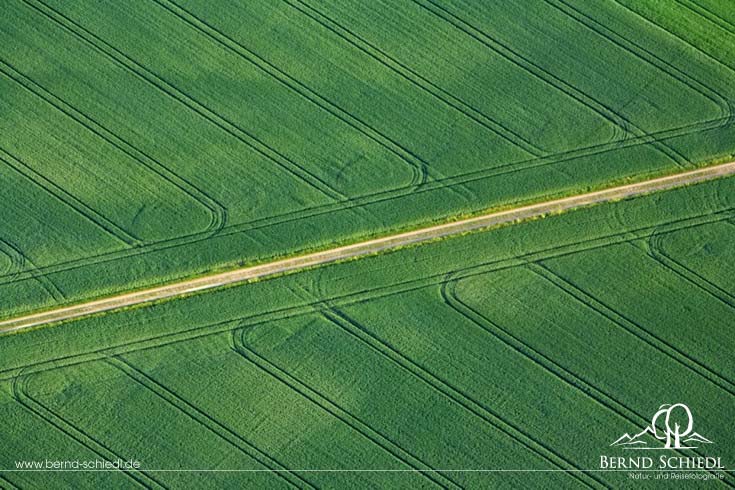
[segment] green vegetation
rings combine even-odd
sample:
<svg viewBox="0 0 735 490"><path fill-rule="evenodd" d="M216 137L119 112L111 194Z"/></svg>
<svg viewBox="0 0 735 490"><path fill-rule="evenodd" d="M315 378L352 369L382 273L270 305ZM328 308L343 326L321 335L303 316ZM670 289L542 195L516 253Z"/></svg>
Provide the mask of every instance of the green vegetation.
<svg viewBox="0 0 735 490"><path fill-rule="evenodd" d="M675 233L652 238L650 249L657 260L687 280L695 282L725 301L732 303L732 297L722 291L732 291L735 286L735 250L729 240L735 221L729 220L704 228L699 229L697 234ZM720 257L720 261L713 261L711 257Z"/></svg>
<svg viewBox="0 0 735 490"><path fill-rule="evenodd" d="M735 390L732 248L735 177L676 190L599 206L272 279L0 339L0 417L15 429L3 431L0 467L9 468L16 459L120 457L141 460L142 472L95 475L100 485L231 486L364 487L593 487L626 485L626 473L566 473L510 474L448 472L443 470L477 468L596 468L600 454L625 455L608 445L622 434L643 428L660 403L686 402L693 410L698 430L716 444L681 454L717 454L726 462L735 460L735 447L728 442ZM281 470L277 473L220 473L213 475L145 471L176 468ZM436 469L440 471L419 473L308 473L297 469ZM1 475L20 487L40 485L47 474L9 473ZM66 486L88 485L86 474L60 474Z"/></svg>
<svg viewBox="0 0 735 490"><path fill-rule="evenodd" d="M242 3L217 0L6 0L0 22L0 237L0 318L343 243L471 214L687 169L735 158L735 13L727 0L478 2L469 0L255 0ZM662 403L685 403L692 409L697 431L715 444L670 454L718 456L732 470L735 381L735 181L732 177L379 254L0 338L0 488L535 488L618 487L630 484L625 473L578 471L598 468L600 455L628 456L610 443L644 428ZM16 461L139 460L141 468L115 472L16 472ZM735 487L730 472L714 485ZM539 470L527 473L462 470Z"/></svg>
<svg viewBox="0 0 735 490"><path fill-rule="evenodd" d="M0 317L307 250L486 209L689 167L732 156L735 44L728 5L714 0L675 3L618 1L595 5L565 0L536 0L522 7L504 3L423 0L379 3L296 0L246 2L145 0L114 2L10 0L3 7L0 37L0 183L6 203L0 222Z"/></svg>

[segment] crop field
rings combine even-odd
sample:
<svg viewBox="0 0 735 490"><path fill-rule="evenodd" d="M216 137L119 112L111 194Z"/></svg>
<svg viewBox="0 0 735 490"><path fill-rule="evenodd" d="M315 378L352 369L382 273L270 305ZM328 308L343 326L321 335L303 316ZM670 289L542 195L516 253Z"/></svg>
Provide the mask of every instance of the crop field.
<svg viewBox="0 0 735 490"><path fill-rule="evenodd" d="M116 458L140 460L141 470L111 473L0 473L0 484L22 488L42 485L52 476L56 485L118 487L363 488L623 487L626 474L552 471L590 469L618 436L645 426L659 403L681 401L696 411L696 430L710 438L723 462L735 460L735 446L728 444L735 408L735 280L732 242L735 235L735 178L731 177L667 192L612 203L213 292L0 338L0 419L15 429L3 432L0 468L10 468L15 460ZM543 470L536 473L483 473L452 470L517 468ZM178 469L236 470L213 473L165 471ZM346 469L393 470L384 472L325 472ZM730 473L713 486L734 486ZM672 453L691 456L703 455L703 448Z"/></svg>
<svg viewBox="0 0 735 490"><path fill-rule="evenodd" d="M0 185L5 204L0 217L0 318L81 300L412 227L425 223L697 166L732 157L735 54L735 19L726 1L680 0L673 2L534 0L525 3L416 0L381 2L292 0L247 2L159 0L103 1L7 0L0 25Z"/></svg>

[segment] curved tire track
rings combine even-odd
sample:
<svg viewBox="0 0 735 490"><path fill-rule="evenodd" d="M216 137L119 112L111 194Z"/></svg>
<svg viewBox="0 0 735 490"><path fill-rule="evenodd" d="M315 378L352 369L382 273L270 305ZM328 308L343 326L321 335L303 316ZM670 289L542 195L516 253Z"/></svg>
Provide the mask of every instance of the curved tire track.
<svg viewBox="0 0 735 490"><path fill-rule="evenodd" d="M732 309L735 309L735 295L723 289L669 255L663 250L663 241L665 238L666 233L654 233L648 238L645 251L652 258L662 266L680 277L705 293Z"/></svg>
<svg viewBox="0 0 735 490"><path fill-rule="evenodd" d="M645 426L650 423L650 419L641 413L637 412L607 393L593 385L526 343L461 300L456 293L456 284L464 278L450 273L440 289L442 297L448 306L482 330L508 347L513 351L537 365L574 389L578 391L609 411L635 426ZM717 480L729 487L735 488L732 482L728 480ZM700 456L705 457L700 451L692 449L690 451ZM674 450L682 456L686 456L685 452L678 450ZM716 471L707 470L709 474L717 475Z"/></svg>
<svg viewBox="0 0 735 490"><path fill-rule="evenodd" d="M427 183L429 178L429 163L418 155L361 119L320 94L301 81L291 76L282 69L248 48L219 29L172 0L151 0L196 31L207 37L225 49L235 54L285 87L319 108L340 120L397 157L412 168L414 177L408 186L414 187Z"/></svg>
<svg viewBox="0 0 735 490"><path fill-rule="evenodd" d="M248 362L257 368L295 392L331 416L335 418L405 465L420 472L423 477L442 488L463 488L448 477L430 466L395 443L390 439L329 399L265 358L246 345L244 336L247 331L246 327L232 330L231 340L232 344L232 350Z"/></svg>
<svg viewBox="0 0 735 490"><path fill-rule="evenodd" d="M597 35L677 81L685 85L698 94L714 103L721 113L716 117L703 123L703 128L723 126L733 118L733 107L731 102L724 96L667 61L636 43L625 38L574 7L565 0L544 0L544 2L561 12L579 24L587 28ZM721 124L716 121L723 121Z"/></svg>
<svg viewBox="0 0 735 490"><path fill-rule="evenodd" d="M65 30L143 81L182 104L210 123L214 125L250 148L285 171L328 197L338 200L346 199L344 195L329 187L325 182L279 152L258 139L236 124L220 116L205 105L191 97L137 62L119 50L74 21L70 19L40 0L19 0L39 14L50 20L61 28Z"/></svg>
<svg viewBox="0 0 735 490"><path fill-rule="evenodd" d="M65 190L34 170L19 158L0 146L0 160L22 177L52 196L81 216L124 244L133 247L143 244L140 239L130 234L100 213L87 205Z"/></svg>
<svg viewBox="0 0 735 490"><path fill-rule="evenodd" d="M518 164L508 164L498 168L510 167L508 172L497 172L496 170L472 172L443 179L441 187L449 187L453 182L462 183L461 177L473 176L463 182L476 180L551 164L577 157L598 154L617 149L615 145L594 145L589 147L568 151ZM188 236L175 239L160 241L128 253L104 254L97 256L54 264L40 268L44 272L62 272L108 261L161 249L170 248L203 241L208 236L200 237L197 233ZM273 217L264 218L248 223L225 227L228 231L227 235L245 231L249 231L269 226L272 221L276 224L327 213L342 206L330 204L287 213ZM659 136L663 139L686 135L699 130L697 124L682 127L648 134ZM372 202L378 202L398 198L405 193L396 196L394 191L386 191L373 194L369 196L387 196ZM625 147L630 146L630 141L636 141L635 145L648 143L635 136L619 144ZM356 199L353 207L372 203ZM48 14L29 4L32 7L55 22L60 23ZM0 276L0 283L8 283L7 277ZM63 22L60 27L70 30ZM94 49L101 49L92 43ZM102 51L106 55L112 57L109 53ZM31 0L23 0L27 3Z"/></svg>
<svg viewBox="0 0 735 490"><path fill-rule="evenodd" d="M20 375L13 380L12 390L14 399L22 406L37 417L55 428L68 437L86 448L104 460L111 461L118 459L127 460L120 456L57 414L29 395L25 389L29 379L29 375ZM120 471L139 485L145 488L167 488L154 478L140 470L127 470L121 469Z"/></svg>
<svg viewBox="0 0 735 490"><path fill-rule="evenodd" d="M444 280L446 273L438 273L425 277L367 289L322 299L320 301L282 308L249 316L244 316L196 327L190 329L142 339L76 355L65 356L0 370L0 381L6 381L16 376L23 370L34 373L49 367L67 366L100 359L110 355L121 355L228 332L243 327L243 323L248 327L267 322L280 320L313 313L315 307L326 301L337 306L346 306L401 293L413 291L439 284ZM706 213L697 216L669 221L665 224L659 224L568 244L551 246L544 249L477 264L455 271L456 275L461 275L465 278L526 265L536 261L572 255L579 252L598 249L608 246L646 238L653 231L665 227L673 232L725 221L731 219L735 207L714 214Z"/></svg>
<svg viewBox="0 0 735 490"><path fill-rule="evenodd" d="M735 161L725 164L709 167L586 193L487 214L359 242L334 248L233 270L189 279L82 303L63 306L55 310L45 311L0 321L0 333L13 332L32 327L91 315L130 306L179 297L197 292L274 276L374 254L468 232L541 217L583 207L624 199L735 174Z"/></svg>
<svg viewBox="0 0 735 490"><path fill-rule="evenodd" d="M534 454L559 469L568 469L581 470L578 466L538 440L487 406L479 402L445 380L438 377L422 366L381 340L366 329L343 313L330 306L325 306L325 311L321 312L322 316L336 326L413 376L429 386L432 390L449 399L453 403L490 425ZM603 482L591 475L581 475L575 472L566 474L589 488L594 488L593 483L605 486Z"/></svg>
<svg viewBox="0 0 735 490"><path fill-rule="evenodd" d="M546 83L599 115L621 129L625 135L631 134L648 139L648 142L665 155L681 168L685 169L692 166L691 162L677 151L664 144L658 142L642 129L621 114L541 67L492 36L439 5L433 0L410 0L456 28L540 80Z"/></svg>
<svg viewBox="0 0 735 490"><path fill-rule="evenodd" d="M259 219L246 223L225 227L217 236L222 237L244 232L260 230L267 227L291 222L367 205L395 200L405 196L405 188L394 190L384 191L352 199L346 206L344 202L332 203ZM458 185L545 166L585 156L599 155L619 148L612 148L608 145L603 145L606 149L581 155L578 150L563 153L563 158L556 155L552 158L537 159L504 165L492 169L466 173L456 177L432 181L411 194L417 194L439 190L443 188ZM89 256L79 259L58 263L38 268L41 272L49 274L74 270L87 266L136 256L156 251L169 249L201 242L209 238L210 234L196 233L174 239L160 241L129 250ZM627 139L621 148L646 144L645 142L635 143L635 138ZM0 284L6 284L15 280L21 280L25 277L21 274L20 278L15 276L10 280L5 276L0 276ZM688 134L681 132L678 136ZM673 134L667 130L665 134ZM374 196L378 199L371 200Z"/></svg>
<svg viewBox="0 0 735 490"><path fill-rule="evenodd" d="M131 145L91 118L25 75L6 61L0 59L0 71L25 89L109 144L177 189L198 203L207 210L210 218L210 223L203 232L211 234L215 234L225 226L227 213L224 207L195 186L173 172L164 165L150 156ZM12 70L13 74L8 73L8 69Z"/></svg>
<svg viewBox="0 0 735 490"><path fill-rule="evenodd" d="M24 252L7 240L0 238L0 247L6 255L10 256L13 264L13 268L17 271L12 274L16 277L25 272L28 276L39 283L39 284L56 303L60 304L64 303L66 299L64 294L58 286L48 277L41 272Z"/></svg>
<svg viewBox="0 0 735 490"><path fill-rule="evenodd" d="M529 140L514 132L500 122L485 114L451 93L443 89L427 78L394 58L387 53L309 4L301 0L282 0L288 5L295 10L306 16L398 75L407 81L491 132L516 147L536 157L540 157L548 153Z"/></svg>
<svg viewBox="0 0 735 490"><path fill-rule="evenodd" d="M671 37L681 42L716 64L735 74L735 68L729 65L722 60L715 57L698 46L687 40L680 35L666 27L652 18L647 17L633 9L629 7L620 0L611 0L621 8L625 10L646 22L654 26ZM735 119L735 112L728 122L728 124L732 124Z"/></svg>

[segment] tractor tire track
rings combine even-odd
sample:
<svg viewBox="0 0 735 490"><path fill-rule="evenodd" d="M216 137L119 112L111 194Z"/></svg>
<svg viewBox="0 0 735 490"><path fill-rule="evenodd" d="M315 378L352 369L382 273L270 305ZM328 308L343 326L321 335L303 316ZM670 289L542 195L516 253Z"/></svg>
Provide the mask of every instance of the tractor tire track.
<svg viewBox="0 0 735 490"><path fill-rule="evenodd" d="M520 266L526 266L532 263L553 258L567 257L582 252L590 251L604 248L608 246L631 242L637 240L646 238L660 228L672 231L681 231L720 222L732 218L735 208L729 208L716 213L697 215L693 217L674 220L663 224L649 226L596 238L584 240L558 246L553 246L542 250L519 255L514 257L492 261L482 264L459 269L455 272L464 278L507 269Z"/></svg>
<svg viewBox="0 0 735 490"><path fill-rule="evenodd" d="M568 153L569 152L564 152L564 153L556 155L553 156L556 156L563 155ZM572 152L575 152L577 153L581 150L572 150ZM100 50L96 45L92 46L98 49L98 51ZM109 57L109 54L108 53L104 53L102 54L107 54ZM30 1L32 0L28 0L26 1ZM88 41L87 41L88 43L90 42ZM671 134L672 133L668 134L671 135ZM69 21L72 22L74 21ZM27 0L23 0L25 1ZM52 20L54 20L53 18Z"/></svg>
<svg viewBox="0 0 735 490"><path fill-rule="evenodd" d="M420 475L443 489L453 488L462 488L449 477L436 470L370 426L317 391L307 385L247 346L243 337L247 329L243 328L237 328L232 331L231 339L233 351L249 363L281 383L347 426L364 437L373 444L388 453L403 464L419 472Z"/></svg>
<svg viewBox="0 0 735 490"><path fill-rule="evenodd" d="M676 2L703 18L716 25L722 29L735 36L735 25L714 12L710 9L693 0L673 0Z"/></svg>
<svg viewBox="0 0 735 490"><path fill-rule="evenodd" d="M29 412L55 428L67 437L73 440L89 450L104 460L111 461L118 459L125 459L94 439L83 431L79 429L59 415L55 413L29 395L26 388L30 375L19 375L13 380L12 389L14 399ZM127 470L121 469L119 471L144 488L150 489L158 487L167 488L145 472L138 470Z"/></svg>
<svg viewBox="0 0 735 490"><path fill-rule="evenodd" d="M667 28L652 18L647 17L627 6L619 0L611 0L617 5L631 14L654 26L671 37L690 47L702 56L708 59L718 65L735 74L735 68L705 51L701 48L685 39L675 32ZM735 115L728 120L727 124L732 124L735 119Z"/></svg>
<svg viewBox="0 0 735 490"><path fill-rule="evenodd" d="M637 247L645 252L659 264L710 296L732 309L735 309L735 296L731 293L720 287L664 252L662 244L665 237L664 234L654 233L648 239L645 247Z"/></svg>
<svg viewBox="0 0 735 490"><path fill-rule="evenodd" d="M116 260L138 256L155 251L171 249L203 241L209 237L208 233L203 236L195 234L183 238L161 241L138 249L87 256L81 259L68 261L37 268L45 274L63 272L80 269L86 266L99 264ZM329 204L327 208L320 206L281 215L289 218L274 223L279 224L297 221L304 218L324 215L339 209L334 208L335 204ZM245 226L241 225L230 227L226 233L219 233L218 236L227 236L242 232L258 230L273 225L273 216L251 222ZM466 179L464 183L484 179L488 177L512 173L536 166L543 166L550 163L542 163L520 169L514 168L488 175L486 171L477 172L482 175L472 179ZM350 209L355 206L388 201L401 197L388 192L386 197L365 203L356 199L354 206L347 206L343 209ZM29 278L29 275L21 273L20 275L14 274L10 277L0 276L0 285ZM431 182L413 194L435 190L427 188L433 184ZM311 209L316 210L320 208L320 212L311 213ZM249 226L256 223L261 225Z"/></svg>
<svg viewBox="0 0 735 490"><path fill-rule="evenodd" d="M136 383L142 386L164 401L172 407L200 425L217 437L230 445L249 458L254 460L264 467L272 471L272 475L282 479L288 484L296 488L306 488L317 489L314 485L289 469L277 460L245 439L236 432L226 426L150 376L134 366L128 361L114 355L104 360L110 365L122 372Z"/></svg>
<svg viewBox="0 0 735 490"><path fill-rule="evenodd" d="M501 172L483 170L459 175L444 179L437 188L448 187L453 182L462 183L462 177L473 176L469 179L465 179L464 183L536 167L557 163L566 159L578 158L586 153L590 155L601 154L608 151L618 149L611 145L598 145L564 152L540 160L534 165L522 165L529 162L523 162L504 165L503 167L509 167L509 171ZM196 238L198 234L192 234L187 237L160 241L155 243L155 247L149 245L143 250L126 253L103 254L96 256L54 264L41 268L45 272L61 272L79 268L88 265L97 264L123 257L134 256L151 251L165 249L203 241L206 237ZM330 204L256 220L248 223L226 227L228 235L265 227L272 221L279 223L301 219L305 216L318 216L340 207ZM698 130L696 124L649 134L669 138L690 134ZM406 194L396 195L395 191L384 191L369 196L385 196L377 202L398 198ZM621 143L622 147L632 146L631 139ZM648 144L636 137L632 139L638 144ZM3 280L0 275L0 283L8 283L7 277ZM367 204L364 199L354 206ZM536 158L529 163L537 162Z"/></svg>
<svg viewBox="0 0 735 490"><path fill-rule="evenodd" d="M22 177L47 193L105 232L126 245L132 247L142 244L140 239L130 234L110 220L87 205L65 190L36 171L19 158L0 146L0 160Z"/></svg>
<svg viewBox="0 0 735 490"><path fill-rule="evenodd" d="M556 90L600 117L612 125L614 130L608 142L613 143L625 139L630 135L634 134L631 129L632 123L625 118L608 107L535 63L529 58L514 50L498 38L494 37L440 5L433 0L409 0L442 21L452 26L460 32L476 41L491 51L543 83Z"/></svg>
<svg viewBox="0 0 735 490"><path fill-rule="evenodd" d="M57 304L63 304L66 299L64 294L58 286L48 277L41 272L39 270L34 263L21 249L5 239L0 238L0 247L6 255L10 256L13 263L13 267L18 271L12 274L16 277L26 273L28 277L36 281Z"/></svg>
<svg viewBox="0 0 735 490"><path fill-rule="evenodd" d="M18 248L0 238L0 252L1 252L10 259L10 264L7 270L2 277L9 277L12 282L23 270L26 264L25 258Z"/></svg>
<svg viewBox="0 0 735 490"><path fill-rule="evenodd" d="M96 121L69 104L36 82L29 78L6 61L0 59L0 72L86 129L158 176L166 182L170 184L205 208L210 216L210 223L204 231L211 235L219 231L226 224L226 209L205 193L186 180L177 175L161 163L119 137Z"/></svg>
<svg viewBox="0 0 735 490"><path fill-rule="evenodd" d="M442 272L421 278L403 281L385 286L375 287L322 299L317 302L281 308L253 315L234 318L171 333L141 339L81 354L74 354L0 370L0 381L6 381L24 372L34 373L48 367L59 367L98 360L111 355L122 355L200 338L229 332L238 328L250 327L264 323L305 315L312 314L315 308L326 301L338 307L360 304L372 300L418 290L439 284L446 278L446 273ZM553 246L540 250L500 259L496 259L453 271L456 276L461 275L463 279L492 272L505 270L552 258L570 256L576 253L604 248L608 246L645 238L657 229L667 229L672 232L684 230L721 222L732 219L734 207L714 214L706 213L688 218L680 219L624 232L562 245Z"/></svg>
<svg viewBox="0 0 735 490"><path fill-rule="evenodd" d="M461 300L456 292L456 284L465 278L455 276L450 272L440 289L445 304L479 328L508 347L514 352L524 357L541 368L601 406L624 420L637 426L650 424L650 420L610 395L601 390L526 343ZM729 480L718 480L725 485L735 489L735 486ZM701 451L691 449L692 452L704 457ZM683 451L674 450L682 456L687 456ZM708 470L710 474L716 475L716 471Z"/></svg>
<svg viewBox="0 0 735 490"><path fill-rule="evenodd" d="M481 111L449 92L443 89L433 82L419 73L396 59L378 47L328 16L303 0L282 0L289 6L336 35L344 41L378 62L424 92L435 98L514 146L536 157L541 157L548 153L537 145Z"/></svg>
<svg viewBox="0 0 735 490"><path fill-rule="evenodd" d="M248 326L290 318L311 313L319 302L309 304L287 307L250 316L240 317L169 334L147 338L79 355L65 356L48 361L41 361L24 366L0 370L0 380L6 380L16 375L19 369L27 369L56 363L97 360L99 355L124 354L171 344L231 331L239 323L248 322ZM599 249L609 245L624 243L644 237L647 229L649 233L657 228L654 226L640 230L640 235L630 236L626 233L616 235L613 239L605 237L552 248L524 255L484 263L455 271L457 275L462 274L464 278L512 268L551 258L570 256L578 252ZM415 291L440 283L447 274L439 273L427 277L359 291L324 299L340 306L346 306L407 292ZM731 218L732 211L714 216L704 215L691 219L677 220L671 223L672 232L720 222ZM142 347L138 349L127 350L133 345ZM162 339L173 339L165 342Z"/></svg>
<svg viewBox="0 0 735 490"><path fill-rule="evenodd" d="M647 139L649 143L684 170L693 166L692 162L678 152L667 145L659 143L648 133L628 119L611 108L539 66L531 60L516 52L506 45L431 0L410 0L456 28L522 69L568 96L598 114L606 120L622 129L627 134L631 134Z"/></svg>
<svg viewBox="0 0 735 490"><path fill-rule="evenodd" d="M156 301L167 300L224 286L253 281L346 260L353 259L472 231L542 217L551 213L557 213L617 200L628 199L655 192L728 176L735 173L735 162L613 187L477 216L362 241L292 257L169 283L80 303L66 305L58 308L0 321L1 332L12 332L35 326L43 325Z"/></svg>
<svg viewBox="0 0 735 490"><path fill-rule="evenodd" d="M162 242L157 242L160 243ZM190 241L189 243L191 243Z"/></svg>
<svg viewBox="0 0 735 490"><path fill-rule="evenodd" d="M578 466L538 440L490 408L474 399L458 388L434 374L377 337L368 330L342 312L325 304L322 308L321 315L330 322L357 340L366 347L373 350L400 368L427 385L434 391L447 398L454 404L469 412L502 433L542 459L559 469L568 469L581 470ZM567 474L589 488L595 488L593 482L606 487L602 481L591 475L585 475L572 472Z"/></svg>
<svg viewBox="0 0 735 490"><path fill-rule="evenodd" d="M0 257L4 256L7 257L8 261L7 267L0 270L0 275L9 275L15 273L16 269L14 261L14 257L11 256L4 253L2 245L0 247Z"/></svg>
<svg viewBox="0 0 735 490"><path fill-rule="evenodd" d="M631 335L637 340L646 344L717 387L730 395L735 397L735 386L732 382L700 362L694 359L681 350L606 304L588 292L584 290L560 274L551 270L541 262L529 264L528 268L537 275L555 286L585 307L607 319Z"/></svg>
<svg viewBox="0 0 735 490"><path fill-rule="evenodd" d="M259 219L246 223L227 226L216 236L224 237L240 233L259 230L275 225L298 221L306 218L322 216L334 212L399 199L407 195L404 188L394 190L384 191L352 199L348 205L342 202L332 203ZM210 237L210 233L196 233L173 239L162 240L130 250L93 255L79 259L57 263L39 268L43 272L48 274L75 270L88 266L138 256L160 250L165 250L198 243ZM577 150L563 153L567 155L562 159L541 159L508 164L489 170L483 170L445 179L432 181L410 194L417 194L440 190L451 185L464 184L562 162L585 156L595 156L618 148L610 148L580 156ZM634 143L632 138L621 148L646 144L646 142ZM0 285L10 282L7 277L0 275ZM17 279L14 275L12 280L22 280L23 276Z"/></svg>
<svg viewBox="0 0 735 490"><path fill-rule="evenodd" d="M151 0L172 15L189 26L193 29L244 60L286 88L354 129L364 136L373 141L396 156L413 170L414 177L407 187L414 187L426 183L429 178L429 163L414 152L403 146L398 142L353 114L312 89L304 83L293 77L280 68L195 14L171 0Z"/></svg>
<svg viewBox="0 0 735 490"><path fill-rule="evenodd" d="M6 486L0 486L0 489L15 490L20 490L21 487L18 486L12 482L5 476L1 474L0 475L0 483L4 482Z"/></svg>
<svg viewBox="0 0 735 490"><path fill-rule="evenodd" d="M185 106L213 125L224 131L289 174L317 190L328 197L337 200L344 200L345 196L331 187L318 177L234 123L226 119L163 79L93 33L40 0L19 0L35 11L85 43L143 81Z"/></svg>
<svg viewBox="0 0 735 490"><path fill-rule="evenodd" d="M734 111L730 101L712 88L699 81L662 58L636 43L625 38L574 7L565 0L544 0L544 2L565 15L579 24L584 26L597 35L677 81L685 85L717 106L720 112L718 116L702 123L702 127L707 129L721 126L732 120Z"/></svg>

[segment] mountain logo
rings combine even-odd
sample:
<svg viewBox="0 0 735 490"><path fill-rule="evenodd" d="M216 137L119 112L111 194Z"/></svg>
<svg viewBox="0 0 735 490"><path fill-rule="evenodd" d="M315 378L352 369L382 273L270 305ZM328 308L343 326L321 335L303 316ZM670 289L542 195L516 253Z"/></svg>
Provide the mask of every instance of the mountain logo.
<svg viewBox="0 0 735 490"><path fill-rule="evenodd" d="M712 444L712 441L693 431L693 418L689 407L681 402L672 405L668 404L661 405L653 417L650 425L638 433L632 436L626 433L610 445L625 449L694 449L699 444ZM661 441L666 441L662 447Z"/></svg>

